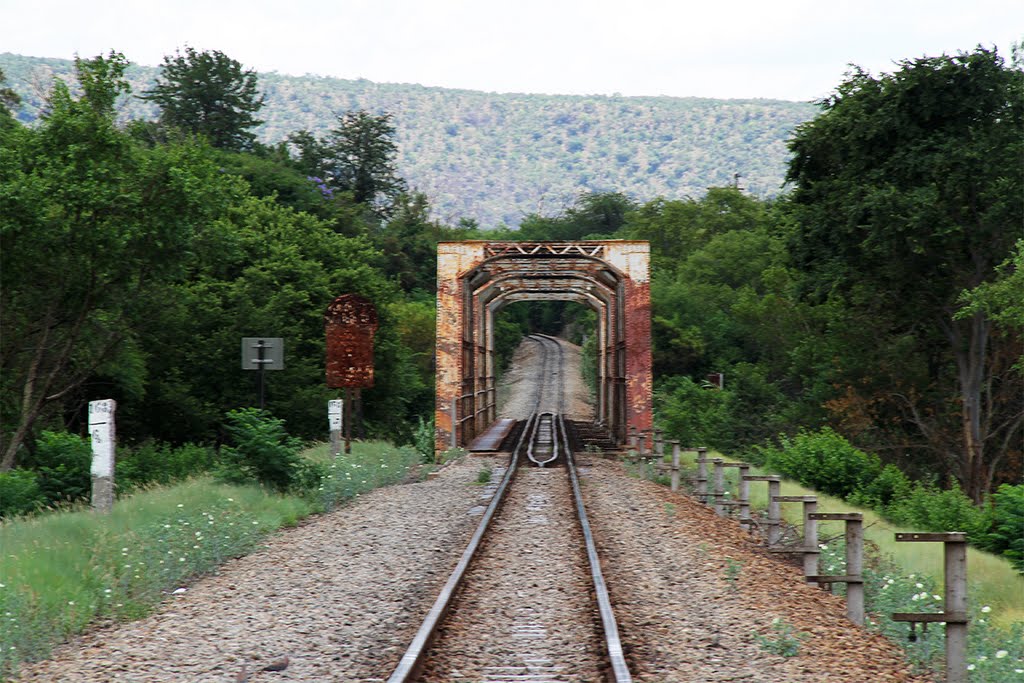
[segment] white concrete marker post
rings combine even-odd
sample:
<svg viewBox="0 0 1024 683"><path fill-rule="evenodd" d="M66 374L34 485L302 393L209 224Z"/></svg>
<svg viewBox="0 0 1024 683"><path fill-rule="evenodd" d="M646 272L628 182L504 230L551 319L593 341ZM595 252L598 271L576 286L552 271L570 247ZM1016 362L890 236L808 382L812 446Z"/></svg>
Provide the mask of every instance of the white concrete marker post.
<svg viewBox="0 0 1024 683"><path fill-rule="evenodd" d="M92 484L92 508L98 512L108 513L113 509L114 493L115 443L116 445L115 420L116 401L112 399L92 401L89 404L88 423L93 457L91 466Z"/></svg>
<svg viewBox="0 0 1024 683"><path fill-rule="evenodd" d="M330 453L332 457L337 457L341 451L341 436L343 425L343 401L338 399L328 401L328 413L329 433Z"/></svg>

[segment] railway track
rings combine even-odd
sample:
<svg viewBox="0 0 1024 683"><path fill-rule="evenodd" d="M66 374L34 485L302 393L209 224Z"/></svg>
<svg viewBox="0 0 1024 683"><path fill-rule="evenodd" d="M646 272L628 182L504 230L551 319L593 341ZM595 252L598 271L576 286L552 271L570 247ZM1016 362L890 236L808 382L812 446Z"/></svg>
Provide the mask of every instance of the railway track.
<svg viewBox="0 0 1024 683"><path fill-rule="evenodd" d="M612 681L619 683L631 681L579 489L579 482L562 415L565 388L561 375L561 346L555 339L540 335L530 337L543 351L543 378L538 382L534 410L514 450L503 477L470 542L388 683L405 683L411 681L461 683L529 681L537 683Z"/></svg>

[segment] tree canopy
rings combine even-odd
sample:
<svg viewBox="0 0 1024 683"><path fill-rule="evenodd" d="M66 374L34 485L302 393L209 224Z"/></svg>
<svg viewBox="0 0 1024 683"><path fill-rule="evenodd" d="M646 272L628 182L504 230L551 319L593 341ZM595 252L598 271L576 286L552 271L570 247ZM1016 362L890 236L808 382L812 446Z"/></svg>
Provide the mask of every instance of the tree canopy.
<svg viewBox="0 0 1024 683"><path fill-rule="evenodd" d="M251 148L256 138L251 129L263 123L254 117L264 105L265 97L257 91L257 74L251 70L244 70L240 63L219 51L199 51L187 46L183 55L180 50L174 55L165 56L159 79L154 87L139 97L144 100L155 102L160 108L160 122L166 126L205 136L214 147L235 150Z"/></svg>
<svg viewBox="0 0 1024 683"><path fill-rule="evenodd" d="M1024 72L1006 66L997 52L979 48L971 53L903 61L898 71L876 77L855 68L833 95L821 103L823 114L799 128L790 145L794 155L787 178L795 184L792 200L795 229L790 247L794 263L807 274L807 292L819 302L830 296L844 301L846 320L871 324L872 346L850 343L845 348L870 351L867 356L842 353L836 378L849 384L852 364L873 365L875 378L866 385L847 384L851 396L868 390L881 402L872 409L912 424L905 437L949 460L966 490L977 500L987 488L997 464L1020 438L1022 395L1019 375L1010 370L1019 335L1011 330L997 335L983 313L957 318L961 293L990 281L1020 235L1020 219L1024 212L1024 185L1020 163L1024 149ZM915 372L920 377L916 389L906 382Z"/></svg>

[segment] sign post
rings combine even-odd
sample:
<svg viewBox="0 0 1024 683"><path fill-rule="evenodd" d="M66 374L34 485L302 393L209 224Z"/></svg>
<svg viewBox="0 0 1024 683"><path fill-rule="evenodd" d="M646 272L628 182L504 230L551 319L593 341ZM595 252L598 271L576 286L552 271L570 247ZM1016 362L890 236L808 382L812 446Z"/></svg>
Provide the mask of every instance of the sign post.
<svg viewBox="0 0 1024 683"><path fill-rule="evenodd" d="M374 386L373 344L375 332L378 326L377 312L373 303L364 297L354 294L347 294L336 297L327 308L324 315L326 339L326 377L328 388L343 388L345 392L343 425L346 453L350 453L354 403L359 400L359 389Z"/></svg>
<svg viewBox="0 0 1024 683"><path fill-rule="evenodd" d="M91 505L96 512L109 513L112 509L114 498L115 445L116 441L114 416L116 408L116 401L112 399L92 401L89 404L88 422L93 457L91 466L92 488Z"/></svg>
<svg viewBox="0 0 1024 683"><path fill-rule="evenodd" d="M241 353L241 366L243 370L256 370L258 374L257 382L258 386L259 408L263 409L265 404L264 397L264 370L284 370L284 351L283 338L242 338Z"/></svg>
<svg viewBox="0 0 1024 683"><path fill-rule="evenodd" d="M332 457L337 457L341 451L341 434L343 423L343 401L337 399L328 401L328 416L330 440L330 453Z"/></svg>

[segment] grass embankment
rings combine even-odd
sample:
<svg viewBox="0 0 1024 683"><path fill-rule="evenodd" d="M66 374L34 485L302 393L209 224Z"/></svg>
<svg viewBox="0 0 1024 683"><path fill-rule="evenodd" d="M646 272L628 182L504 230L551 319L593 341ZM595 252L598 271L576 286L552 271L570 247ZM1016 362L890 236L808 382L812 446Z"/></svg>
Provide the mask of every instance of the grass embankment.
<svg viewBox="0 0 1024 683"><path fill-rule="evenodd" d="M825 495L783 478L781 486L781 495L792 496L812 495L817 497L819 512L858 512L864 515L865 539L876 546L883 557L889 557L908 574L928 575L941 581L944 573L943 548L941 543L911 543L895 541L895 533L917 531L896 526L881 517L874 511L854 506L840 499ZM974 606L991 606L993 620L1002 626L1024 621L1024 576L1014 570L1009 561L997 556L968 547L969 600ZM767 484L751 482L751 506L763 511L767 506ZM798 504L783 504L782 510L785 521L796 526L802 526L802 507ZM819 522L819 538L843 537L843 522ZM727 488L736 495L736 469L726 469ZM695 469L695 453L683 451L681 461L684 467ZM758 475L775 474L753 466L750 473ZM726 457L716 453L714 457Z"/></svg>
<svg viewBox="0 0 1024 683"><path fill-rule="evenodd" d="M942 625L934 625L928 635L922 634L912 643L908 639L909 626L888 619L891 612L941 612L944 574L943 543L895 542L895 533L915 530L901 528L883 519L874 511L856 507L840 499L821 494L784 478L781 484L781 496L817 496L818 512L859 512L864 515L864 539L878 550L878 557L865 572L866 606L871 615L868 626L885 634L905 647L909 660L921 666L935 666L943 659ZM1024 679L1024 578L1003 558L968 547L968 610L971 618L968 658L970 680L982 683ZM842 522L819 522L819 540L827 544L820 558L822 574L844 574L842 541L845 527ZM762 511L767 507L767 484L751 482L751 506ZM783 504L782 513L787 522L798 528L802 526L802 504ZM726 488L734 497L738 489L737 470L730 468L726 470ZM684 452L680 463L693 474L696 470L695 453ZM759 468L751 468L751 474L772 474Z"/></svg>
<svg viewBox="0 0 1024 683"><path fill-rule="evenodd" d="M58 511L0 522L0 681L14 674L19 662L44 658L55 644L101 619L128 620L147 614L164 596L231 559L250 552L269 533L377 487L401 481L421 459L415 451L382 443L354 443L351 454L332 461L325 444L303 452L305 458L327 464L327 475L318 490L302 495L277 495L257 486L227 486L205 477L174 485L146 490L116 501L112 513L102 516L84 508Z"/></svg>

